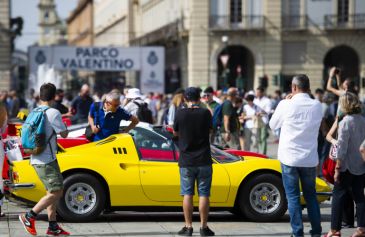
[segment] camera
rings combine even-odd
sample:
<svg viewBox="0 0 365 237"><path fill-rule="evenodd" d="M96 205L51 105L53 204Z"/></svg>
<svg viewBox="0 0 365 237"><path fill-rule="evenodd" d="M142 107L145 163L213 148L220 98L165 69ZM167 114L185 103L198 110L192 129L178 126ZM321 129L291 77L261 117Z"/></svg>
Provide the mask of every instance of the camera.
<svg viewBox="0 0 365 237"><path fill-rule="evenodd" d="M339 74L340 73L340 69L338 68L336 68L334 72L335 74Z"/></svg>

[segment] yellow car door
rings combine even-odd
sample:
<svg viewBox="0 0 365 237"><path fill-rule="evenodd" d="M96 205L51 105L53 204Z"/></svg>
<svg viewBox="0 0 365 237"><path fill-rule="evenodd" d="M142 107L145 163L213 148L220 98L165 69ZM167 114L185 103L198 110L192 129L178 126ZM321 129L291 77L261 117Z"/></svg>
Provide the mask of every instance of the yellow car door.
<svg viewBox="0 0 365 237"><path fill-rule="evenodd" d="M177 161L178 153L177 148L171 140L154 131L140 128L136 128L133 132L133 136L140 156L140 178L143 191L147 198L155 202L181 202L182 199L180 195L180 178L179 169ZM220 163L215 163L213 166L213 177L211 193L211 202L222 203L226 202L227 200L230 188L230 183L228 174L224 167Z"/></svg>
<svg viewBox="0 0 365 237"><path fill-rule="evenodd" d="M182 199L180 195L180 179L179 168L176 162L160 161L142 160L140 164L140 174L142 187L145 194L150 200L160 202L181 202ZM221 164L215 163L213 166L213 172L211 194L210 202L215 203L222 203L226 202L229 194L230 186L229 178L226 170ZM195 187L195 192L197 197L197 192Z"/></svg>

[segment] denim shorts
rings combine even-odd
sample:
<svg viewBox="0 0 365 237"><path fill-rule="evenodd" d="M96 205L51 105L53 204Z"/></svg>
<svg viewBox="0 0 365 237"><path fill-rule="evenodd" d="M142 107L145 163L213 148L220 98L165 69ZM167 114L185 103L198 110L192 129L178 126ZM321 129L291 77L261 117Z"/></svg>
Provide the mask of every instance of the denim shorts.
<svg viewBox="0 0 365 237"><path fill-rule="evenodd" d="M210 196L210 192L212 180L212 175L213 171L211 165L207 165L209 166L187 167L181 167L180 170L180 193L182 196L187 195L192 195L192 197L195 193L195 182L197 182L197 185L198 195L202 197L208 197Z"/></svg>
<svg viewBox="0 0 365 237"><path fill-rule="evenodd" d="M33 166L36 171L37 175L44 185L47 191L51 193L57 191L62 190L63 188L63 179L57 160L55 160L47 164L34 164Z"/></svg>

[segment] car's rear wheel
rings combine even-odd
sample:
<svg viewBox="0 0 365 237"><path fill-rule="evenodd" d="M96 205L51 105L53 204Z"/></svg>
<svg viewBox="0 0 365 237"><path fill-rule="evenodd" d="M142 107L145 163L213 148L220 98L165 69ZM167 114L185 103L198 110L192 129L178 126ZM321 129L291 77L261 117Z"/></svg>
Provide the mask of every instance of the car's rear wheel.
<svg viewBox="0 0 365 237"><path fill-rule="evenodd" d="M104 193L104 189L100 181L92 175L83 173L78 173L67 177L64 181L64 191L63 196L59 202L58 211L59 215L64 219L68 221L79 222L85 221L89 221L95 219L103 210L105 205L106 197Z"/></svg>
<svg viewBox="0 0 365 237"><path fill-rule="evenodd" d="M248 180L240 190L238 202L238 206L244 216L251 220L255 221L264 222L276 221L284 215L287 209L287 202L285 197L285 193L282 182L281 178L273 174L261 174L253 177Z"/></svg>

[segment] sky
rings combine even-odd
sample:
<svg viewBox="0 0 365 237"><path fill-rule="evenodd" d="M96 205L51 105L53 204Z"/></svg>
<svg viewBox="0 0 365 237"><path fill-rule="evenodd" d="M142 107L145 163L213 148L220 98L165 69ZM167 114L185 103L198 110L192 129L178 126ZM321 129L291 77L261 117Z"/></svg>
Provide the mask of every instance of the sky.
<svg viewBox="0 0 365 237"><path fill-rule="evenodd" d="M27 52L27 47L33 44L37 41L39 36L38 29L38 22L39 16L37 7L39 0L11 0L11 17L15 17L20 16L23 18L24 22L22 36L18 37L15 42L16 48ZM71 11L74 10L77 4L78 0L55 0L56 8L58 14L61 19L66 19Z"/></svg>

